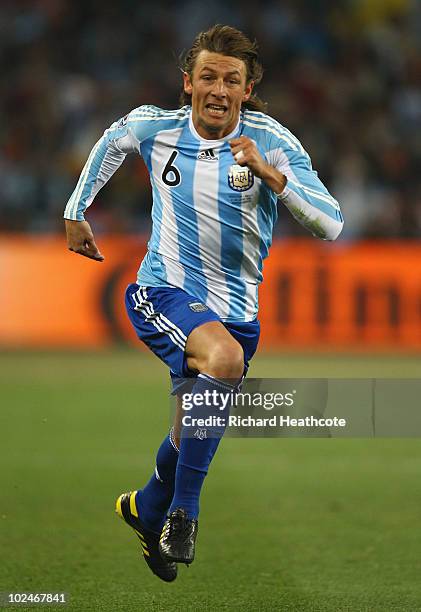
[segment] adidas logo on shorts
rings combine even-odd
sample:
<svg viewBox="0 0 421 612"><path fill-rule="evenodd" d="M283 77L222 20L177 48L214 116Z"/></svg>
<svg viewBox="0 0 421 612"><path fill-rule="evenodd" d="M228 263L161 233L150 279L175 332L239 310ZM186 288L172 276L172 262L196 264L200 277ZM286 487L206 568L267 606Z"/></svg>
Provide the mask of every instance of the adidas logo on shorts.
<svg viewBox="0 0 421 612"><path fill-rule="evenodd" d="M189 308L194 312L204 312L208 310L209 310L208 306L200 302L192 302L190 303L189 304Z"/></svg>

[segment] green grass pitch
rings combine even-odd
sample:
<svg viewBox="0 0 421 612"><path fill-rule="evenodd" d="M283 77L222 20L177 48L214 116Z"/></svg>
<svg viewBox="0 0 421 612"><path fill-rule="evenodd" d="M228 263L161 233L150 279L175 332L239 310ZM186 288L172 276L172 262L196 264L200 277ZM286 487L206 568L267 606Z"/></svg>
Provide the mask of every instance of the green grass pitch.
<svg viewBox="0 0 421 612"><path fill-rule="evenodd" d="M69 593L70 603L63 609L81 611L198 611L285 611L380 612L421 610L421 543L420 539L421 477L421 447L418 439L225 439L216 456L204 489L196 560L190 568L180 566L177 582L165 585L149 572L132 531L114 514L114 500L119 493L141 486L153 471L155 450L166 432L169 418L166 369L153 357L129 350L98 354L5 352L0 355L0 454L0 542L1 552L0 591ZM289 356L257 357L250 373L255 376L418 377L419 360L408 357ZM11 607L2 609L33 610L38 608Z"/></svg>

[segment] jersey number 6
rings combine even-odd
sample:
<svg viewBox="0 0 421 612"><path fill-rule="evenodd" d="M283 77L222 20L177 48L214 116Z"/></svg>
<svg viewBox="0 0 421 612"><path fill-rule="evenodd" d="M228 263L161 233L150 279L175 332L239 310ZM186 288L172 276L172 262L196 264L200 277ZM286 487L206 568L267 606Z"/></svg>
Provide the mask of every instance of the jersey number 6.
<svg viewBox="0 0 421 612"><path fill-rule="evenodd" d="M171 155L166 164L162 174L162 179L165 184L171 187L177 186L181 181L181 175L179 170L173 163L178 155L178 151L173 151Z"/></svg>

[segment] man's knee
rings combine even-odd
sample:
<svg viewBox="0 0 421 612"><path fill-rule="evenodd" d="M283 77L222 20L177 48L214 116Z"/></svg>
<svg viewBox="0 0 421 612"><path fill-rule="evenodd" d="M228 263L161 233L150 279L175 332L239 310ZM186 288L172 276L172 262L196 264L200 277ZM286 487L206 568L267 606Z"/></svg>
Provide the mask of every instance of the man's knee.
<svg viewBox="0 0 421 612"><path fill-rule="evenodd" d="M243 374L244 368L244 353L242 347L235 339L227 341L219 341L212 345L209 349L207 357L199 371L219 379L227 379L236 380L240 379Z"/></svg>
<svg viewBox="0 0 421 612"><path fill-rule="evenodd" d="M244 370L244 353L242 347L220 322L212 321L196 328L192 331L188 338L186 346L187 362L189 368L194 371L206 374L215 378L237 380L241 378Z"/></svg>

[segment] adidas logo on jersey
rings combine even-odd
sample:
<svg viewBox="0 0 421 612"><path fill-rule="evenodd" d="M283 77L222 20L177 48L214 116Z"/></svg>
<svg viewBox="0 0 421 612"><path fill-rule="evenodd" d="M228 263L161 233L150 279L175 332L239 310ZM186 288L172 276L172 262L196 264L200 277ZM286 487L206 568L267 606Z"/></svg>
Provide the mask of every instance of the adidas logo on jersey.
<svg viewBox="0 0 421 612"><path fill-rule="evenodd" d="M197 157L198 160L214 161L218 161L218 157L215 153L213 149L210 149L206 150L200 151Z"/></svg>

